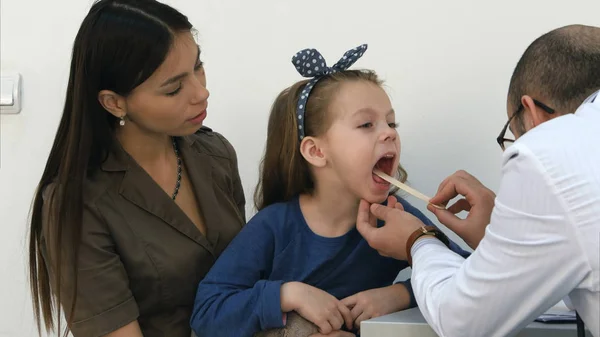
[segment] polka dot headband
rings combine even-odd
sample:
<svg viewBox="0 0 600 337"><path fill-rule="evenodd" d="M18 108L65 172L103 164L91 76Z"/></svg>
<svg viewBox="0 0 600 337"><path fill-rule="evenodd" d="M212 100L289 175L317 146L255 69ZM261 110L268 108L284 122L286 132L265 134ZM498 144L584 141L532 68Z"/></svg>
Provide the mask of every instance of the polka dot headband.
<svg viewBox="0 0 600 337"><path fill-rule="evenodd" d="M330 74L348 69L352 65L362 56L367 49L367 44L363 44L346 52L338 62L331 67L327 66L325 61L321 54L315 49L305 49L300 51L292 58L292 62L300 74L304 77L313 78L306 85L302 92L297 104L297 114L299 137L300 142L304 137L304 121L305 109L309 94L316 83L323 77Z"/></svg>

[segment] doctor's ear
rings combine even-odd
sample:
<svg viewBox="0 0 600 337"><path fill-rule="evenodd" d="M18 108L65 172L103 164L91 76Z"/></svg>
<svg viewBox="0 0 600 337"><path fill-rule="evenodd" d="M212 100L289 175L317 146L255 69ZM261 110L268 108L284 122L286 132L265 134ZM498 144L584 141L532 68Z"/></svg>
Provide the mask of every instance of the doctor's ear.
<svg viewBox="0 0 600 337"><path fill-rule="evenodd" d="M531 125L526 125L528 130L539 125L544 122L556 117L558 114L552 109L546 106L540 102L536 102L532 97L528 95L524 95L521 99L521 103L525 110L525 114L529 114L529 118Z"/></svg>

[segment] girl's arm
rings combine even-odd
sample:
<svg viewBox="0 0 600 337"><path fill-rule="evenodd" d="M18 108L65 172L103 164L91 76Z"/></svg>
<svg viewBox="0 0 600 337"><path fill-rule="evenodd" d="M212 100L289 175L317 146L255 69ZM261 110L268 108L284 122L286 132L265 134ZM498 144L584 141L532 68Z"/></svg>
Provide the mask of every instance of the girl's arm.
<svg viewBox="0 0 600 337"><path fill-rule="evenodd" d="M342 303L350 309L355 328L359 329L362 321L396 312L408 308L410 304L411 296L406 286L402 283L397 283L390 286L372 289L361 292L343 299Z"/></svg>
<svg viewBox="0 0 600 337"><path fill-rule="evenodd" d="M250 336L256 332L272 328L280 328L284 326L280 297L280 292L282 281L271 281L267 280L274 259L275 235L268 224L268 216L257 216L247 224L218 259L198 288L191 320L191 326L198 337L209 336L235 337Z"/></svg>
<svg viewBox="0 0 600 337"><path fill-rule="evenodd" d="M284 239L277 237L276 227L281 225L282 220L272 215L268 209L256 216L245 226L219 258L206 277L199 285L190 325L198 337L209 336L236 337L251 336L260 331L285 327L285 312L295 311L318 327L321 333L328 333L341 328L344 324L350 327L352 323L349 309L333 296L319 289L300 282L284 282L280 280L268 280L275 257L276 242L285 245Z"/></svg>

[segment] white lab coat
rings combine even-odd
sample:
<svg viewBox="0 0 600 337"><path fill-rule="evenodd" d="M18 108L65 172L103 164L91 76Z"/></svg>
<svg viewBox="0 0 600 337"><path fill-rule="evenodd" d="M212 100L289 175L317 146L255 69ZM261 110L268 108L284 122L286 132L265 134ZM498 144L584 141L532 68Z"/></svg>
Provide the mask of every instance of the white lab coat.
<svg viewBox="0 0 600 337"><path fill-rule="evenodd" d="M440 242L432 238L417 241L411 251L413 258L412 285L419 307L430 326L441 336L454 337L509 336L517 333L564 297L568 297L594 336L600 336L600 95L597 91L575 113L555 118L539 125L522 136L503 153L502 179L489 225L479 246L467 260L449 250Z"/></svg>

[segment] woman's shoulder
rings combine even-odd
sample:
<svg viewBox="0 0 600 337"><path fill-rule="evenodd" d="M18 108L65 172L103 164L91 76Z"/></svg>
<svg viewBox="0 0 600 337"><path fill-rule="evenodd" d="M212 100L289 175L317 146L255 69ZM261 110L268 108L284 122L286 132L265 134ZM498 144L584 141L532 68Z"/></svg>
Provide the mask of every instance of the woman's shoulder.
<svg viewBox="0 0 600 337"><path fill-rule="evenodd" d="M96 201L103 193L105 185L101 188L89 185L95 185L85 178L82 185L82 192L79 206L81 210L81 224L82 240L86 240L89 236L82 233L95 232L95 233L107 231L98 207L96 207ZM65 191L65 184L53 179L49 184L41 188L41 214L42 236L43 240L49 237L57 224L54 221L59 211L58 207Z"/></svg>
<svg viewBox="0 0 600 337"><path fill-rule="evenodd" d="M86 176L81 183L81 204L84 213L92 211L94 214L98 207L97 204L100 199L105 199L111 190L118 191L118 185L119 179L111 179L109 175L99 170ZM59 182L58 179L54 179L43 187L41 189L41 193L43 209L47 212L56 205L53 201L54 200L62 198L61 194L65 192L65 188L68 188L64 182Z"/></svg>
<svg viewBox="0 0 600 337"><path fill-rule="evenodd" d="M183 137L195 145L203 152L210 155L227 158L235 158L236 154L235 150L229 140L220 133L206 126L202 126L198 131L191 135Z"/></svg>
<svg viewBox="0 0 600 337"><path fill-rule="evenodd" d="M83 180L82 184L81 203L84 209L95 208L96 201L108 192L109 186L108 182L99 182L100 179L87 177ZM61 198L61 193L64 193L64 185L55 180L51 182L40 190L43 204L46 208L53 206L53 200L57 198Z"/></svg>

